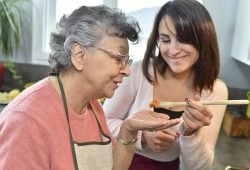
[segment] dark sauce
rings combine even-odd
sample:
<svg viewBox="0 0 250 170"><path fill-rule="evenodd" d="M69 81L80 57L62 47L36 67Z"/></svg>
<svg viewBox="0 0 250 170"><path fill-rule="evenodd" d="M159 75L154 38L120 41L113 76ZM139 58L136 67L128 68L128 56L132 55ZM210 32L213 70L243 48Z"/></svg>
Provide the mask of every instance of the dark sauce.
<svg viewBox="0 0 250 170"><path fill-rule="evenodd" d="M184 111L172 111L167 109L161 108L154 108L154 111L160 113L167 114L170 118L171 119L180 118L182 116L183 112Z"/></svg>

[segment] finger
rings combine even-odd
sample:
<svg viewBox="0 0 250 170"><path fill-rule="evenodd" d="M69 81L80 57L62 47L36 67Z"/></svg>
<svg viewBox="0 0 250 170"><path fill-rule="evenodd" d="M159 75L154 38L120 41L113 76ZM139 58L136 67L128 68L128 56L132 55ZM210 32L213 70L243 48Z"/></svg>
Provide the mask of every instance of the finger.
<svg viewBox="0 0 250 170"><path fill-rule="evenodd" d="M171 143L175 141L178 136L177 137L177 133L169 134L166 133L162 131L158 131L155 133L160 134L158 137L163 143L167 143L165 142L170 143Z"/></svg>
<svg viewBox="0 0 250 170"><path fill-rule="evenodd" d="M211 119L212 119L213 115L210 109L206 107L205 108L205 109L203 114L207 116L205 117L207 117Z"/></svg>
<svg viewBox="0 0 250 170"><path fill-rule="evenodd" d="M204 124L208 125L206 124L209 123L212 118L212 113L208 110L206 108L201 112L197 112L193 114L192 114L194 118L200 121L205 122L207 122Z"/></svg>
<svg viewBox="0 0 250 170"><path fill-rule="evenodd" d="M155 151L161 152L166 150L172 145L175 140L175 139L174 137L172 141L171 138L165 139L167 138L163 139L159 137L157 137L157 138L153 143L153 147Z"/></svg>
<svg viewBox="0 0 250 170"><path fill-rule="evenodd" d="M160 132L164 132L162 133L166 134L177 137L178 135L177 136L177 131L173 129L167 128L168 129L164 129Z"/></svg>
<svg viewBox="0 0 250 170"><path fill-rule="evenodd" d="M205 117L205 115L203 113L198 110L191 107L189 107L186 109L186 113L191 116L189 116L190 119L200 121L204 119Z"/></svg>
<svg viewBox="0 0 250 170"><path fill-rule="evenodd" d="M202 114L198 112L199 113L194 114L190 113L186 115L190 118L191 117L193 118L189 119L194 123L196 123L198 128L199 127L200 127L208 125L211 123L211 118L203 115L204 114Z"/></svg>
<svg viewBox="0 0 250 170"><path fill-rule="evenodd" d="M171 122L167 122L170 120L163 120L159 121L143 121L143 124L140 123L136 129L149 131L153 132L151 131L155 131L166 128L173 124L173 122L169 123Z"/></svg>
<svg viewBox="0 0 250 170"><path fill-rule="evenodd" d="M194 99L189 99L187 103L187 108L193 108L201 112L204 110L204 106L201 102L193 100Z"/></svg>
<svg viewBox="0 0 250 170"><path fill-rule="evenodd" d="M162 142L162 143L158 145L155 147L154 148L156 151L161 152L166 151L170 148L169 147L173 145L173 142Z"/></svg>
<svg viewBox="0 0 250 170"><path fill-rule="evenodd" d="M169 120L171 118L169 116L163 113L155 112L154 112L151 114L157 118L165 119Z"/></svg>
<svg viewBox="0 0 250 170"><path fill-rule="evenodd" d="M186 126L186 128L193 129L194 130L198 128L199 126L199 122L195 119L193 117L188 111L185 111L183 115L183 119Z"/></svg>
<svg viewBox="0 0 250 170"><path fill-rule="evenodd" d="M212 118L212 116L211 112L207 109L208 108L199 102L192 100L191 99L189 103L188 101L187 109L190 113L194 113L192 114L197 117L199 116L203 116L207 117ZM197 118L200 119L202 118Z"/></svg>
<svg viewBox="0 0 250 170"><path fill-rule="evenodd" d="M212 117L212 113L206 106L202 105L201 106L197 105L194 107L191 106L191 103L190 106L192 107L187 107L187 109L195 118L200 120L204 118L205 117L211 119Z"/></svg>
<svg viewBox="0 0 250 170"><path fill-rule="evenodd" d="M191 112L187 110L184 112L183 119L187 126L195 130L196 129L201 127L210 125L211 123L211 118L213 117L209 116L206 116L201 113L200 113L195 110L192 111L194 112Z"/></svg>
<svg viewBox="0 0 250 170"><path fill-rule="evenodd" d="M189 113L190 112L185 111L183 114L183 119L184 123L188 125L188 127L191 127L191 125L197 123L195 121Z"/></svg>
<svg viewBox="0 0 250 170"><path fill-rule="evenodd" d="M181 119L179 118L175 118L177 119L173 119L167 120L166 124L160 128L158 129L163 129L171 127L176 125L180 123L181 121Z"/></svg>
<svg viewBox="0 0 250 170"><path fill-rule="evenodd" d="M200 101L200 93L195 93L193 99L194 100L196 101Z"/></svg>
<svg viewBox="0 0 250 170"><path fill-rule="evenodd" d="M179 118L177 118L175 119L168 120L163 122L165 123L159 122L148 122L148 125L146 122L144 125L145 128L143 129L151 132L154 132L152 131L156 132L160 130L168 128L176 125L180 123L181 121L181 119Z"/></svg>

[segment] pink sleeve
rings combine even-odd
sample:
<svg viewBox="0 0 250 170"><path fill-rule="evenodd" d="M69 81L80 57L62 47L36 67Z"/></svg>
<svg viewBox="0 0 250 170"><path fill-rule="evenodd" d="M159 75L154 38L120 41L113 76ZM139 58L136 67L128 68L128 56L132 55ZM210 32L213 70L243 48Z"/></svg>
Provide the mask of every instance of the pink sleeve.
<svg viewBox="0 0 250 170"><path fill-rule="evenodd" d="M12 113L8 119L8 121L2 119L0 130L1 134L0 143L0 170L27 169L34 169L38 170L51 169L49 168L48 145L49 147L45 132L41 130L41 126L34 120L24 114Z"/></svg>

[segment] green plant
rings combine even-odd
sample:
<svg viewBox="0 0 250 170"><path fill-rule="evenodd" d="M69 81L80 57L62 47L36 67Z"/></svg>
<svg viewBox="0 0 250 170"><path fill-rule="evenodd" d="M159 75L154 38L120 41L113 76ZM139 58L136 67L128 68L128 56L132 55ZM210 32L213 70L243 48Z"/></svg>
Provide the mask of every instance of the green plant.
<svg viewBox="0 0 250 170"><path fill-rule="evenodd" d="M16 69L15 65L11 60L10 58L13 54L16 51L20 48L21 44L22 35L21 24L22 22L26 22L27 20L26 14L24 6L24 2L29 1L27 0L0 0L0 53L3 58L5 58L4 65L10 73L19 86L22 87L23 85L23 81L22 77L18 72Z"/></svg>
<svg viewBox="0 0 250 170"><path fill-rule="evenodd" d="M8 58L16 50L20 47L21 35L21 21L25 19L25 11L23 7L23 2L28 1L26 0L0 0L0 53L4 55L4 57Z"/></svg>

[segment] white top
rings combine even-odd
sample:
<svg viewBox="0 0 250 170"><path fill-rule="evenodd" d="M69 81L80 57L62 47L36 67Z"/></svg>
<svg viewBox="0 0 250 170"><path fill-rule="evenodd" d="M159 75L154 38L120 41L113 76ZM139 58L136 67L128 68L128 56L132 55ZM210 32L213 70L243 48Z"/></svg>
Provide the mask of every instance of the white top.
<svg viewBox="0 0 250 170"><path fill-rule="evenodd" d="M142 149L141 142L141 132L138 133L138 137L136 153L158 161L172 161L181 155L185 170L186 169L195 170L205 170L212 164L214 157L214 149L225 111L226 105L211 105L207 106L213 113L212 123L208 126L202 128L191 136L185 136L181 135L170 149L165 152L155 152L146 147ZM117 137L119 130L121 124L126 117L140 110L150 109L149 104L153 98L153 86L147 81L142 72L142 61L134 63L131 67L131 76L124 78L123 82L115 92L114 96L110 99L107 99L104 104L104 110L110 130L114 137ZM201 100L223 100L227 99L228 93L227 88L223 81L219 80L215 81L213 93L207 90L203 90L201 94ZM179 130L182 134L183 123L171 128ZM152 63L149 69L151 75L153 75L153 67Z"/></svg>

